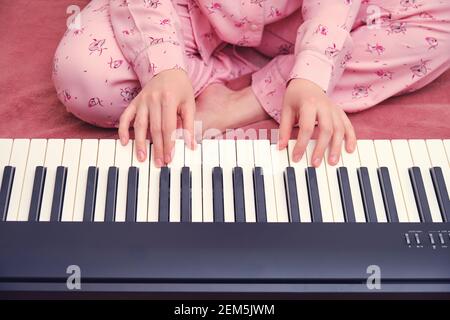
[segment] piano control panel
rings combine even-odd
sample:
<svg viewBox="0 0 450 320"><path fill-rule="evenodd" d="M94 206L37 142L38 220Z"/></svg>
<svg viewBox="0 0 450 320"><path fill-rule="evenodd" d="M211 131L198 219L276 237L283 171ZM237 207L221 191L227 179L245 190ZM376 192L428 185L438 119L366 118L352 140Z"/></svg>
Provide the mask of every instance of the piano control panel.
<svg viewBox="0 0 450 320"><path fill-rule="evenodd" d="M415 248L422 249L420 248L442 249L448 249L450 245L450 231L446 230L444 231L436 230L430 231L416 230L412 230L404 233L404 241L406 245L410 248Z"/></svg>

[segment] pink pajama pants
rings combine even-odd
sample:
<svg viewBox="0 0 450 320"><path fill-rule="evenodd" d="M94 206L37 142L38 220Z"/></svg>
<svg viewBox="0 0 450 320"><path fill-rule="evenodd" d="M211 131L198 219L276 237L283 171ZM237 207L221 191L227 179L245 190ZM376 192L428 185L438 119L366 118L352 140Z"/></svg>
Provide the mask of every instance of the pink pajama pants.
<svg viewBox="0 0 450 320"><path fill-rule="evenodd" d="M419 89L431 82L450 67L450 1L428 1L423 10L415 14L407 13L384 20L379 27L374 28L360 22L366 17L367 4L363 6L351 33L354 44L353 54L345 59L345 70L337 86L329 95L333 101L347 112L354 112L369 108L390 97ZM67 30L57 49L54 59L53 78L58 96L68 111L84 121L100 127L117 127L120 115L141 89L137 76L123 55L116 41L109 14L108 0L93 0L81 12L82 29ZM225 83L242 75L252 73L251 87L261 105L272 118L279 122L286 83L294 62L293 48L297 29L302 21L299 13L266 27L261 44L258 48L242 48L229 45L215 52L209 61L203 61L200 57L185 0L179 0L176 8L181 20L186 53L190 58L186 67L197 97L208 84L219 82ZM89 51L91 45L97 45L99 50ZM286 48L284 54L280 55L280 48Z"/></svg>

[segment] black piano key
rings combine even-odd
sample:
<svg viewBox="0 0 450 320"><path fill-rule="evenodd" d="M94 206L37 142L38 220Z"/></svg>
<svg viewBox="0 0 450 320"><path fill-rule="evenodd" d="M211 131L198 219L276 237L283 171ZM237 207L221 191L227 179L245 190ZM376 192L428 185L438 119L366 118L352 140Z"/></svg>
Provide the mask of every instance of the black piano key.
<svg viewBox="0 0 450 320"><path fill-rule="evenodd" d="M46 168L42 166L37 166L35 170L34 180L30 205L28 217L28 221L38 221L40 213L44 188L45 179L46 175Z"/></svg>
<svg viewBox="0 0 450 320"><path fill-rule="evenodd" d="M346 222L356 222L355 214L354 209L350 184L348 175L348 171L346 167L339 167L337 170L337 174L339 186L342 205L343 210Z"/></svg>
<svg viewBox="0 0 450 320"><path fill-rule="evenodd" d="M117 198L118 181L119 169L118 167L109 167L108 171L107 186L104 222L111 222L115 221Z"/></svg>
<svg viewBox="0 0 450 320"><path fill-rule="evenodd" d="M233 170L233 186L234 200L235 222L245 222L245 202L244 198L243 175L243 171L241 167L234 167Z"/></svg>
<svg viewBox="0 0 450 320"><path fill-rule="evenodd" d="M134 166L131 166L128 171L127 188L126 216L126 222L135 222L136 220L137 209L138 193L139 170L140 169Z"/></svg>
<svg viewBox="0 0 450 320"><path fill-rule="evenodd" d="M372 191L370 178L367 167L361 167L357 169L357 173L360 187L363 204L366 218L366 221L371 222L378 222L377 218L374 200Z"/></svg>
<svg viewBox="0 0 450 320"><path fill-rule="evenodd" d="M94 220L94 216L96 200L97 189L98 177L98 168L94 166L90 166L88 169L87 181L85 195L84 211L83 216L83 221L87 222L91 222Z"/></svg>
<svg viewBox="0 0 450 320"><path fill-rule="evenodd" d="M213 206L214 222L224 222L224 210L223 187L223 172L221 167L214 167L213 170L212 175L213 197Z"/></svg>
<svg viewBox="0 0 450 320"><path fill-rule="evenodd" d="M385 209L388 222L399 222L396 205L390 178L389 169L386 167L381 167L377 169L377 171L379 180Z"/></svg>
<svg viewBox="0 0 450 320"><path fill-rule="evenodd" d="M449 196L442 170L440 167L432 167L430 171L433 182L434 187L438 202L442 217L443 221L450 222L450 203Z"/></svg>
<svg viewBox="0 0 450 320"><path fill-rule="evenodd" d="M52 206L51 211L50 220L55 222L61 220L62 210L63 208L64 198L68 168L63 166L58 166L56 171L54 188L52 202Z"/></svg>
<svg viewBox="0 0 450 320"><path fill-rule="evenodd" d="M170 198L170 168L166 167L161 167L160 173L159 194L159 222L169 222Z"/></svg>
<svg viewBox="0 0 450 320"><path fill-rule="evenodd" d="M312 222L322 222L322 215L320 201L320 197L318 189L316 170L314 167L308 167L306 170L306 178L308 190L308 198L311 212Z"/></svg>
<svg viewBox="0 0 450 320"><path fill-rule="evenodd" d="M300 216L298 199L297 194L295 171L293 167L287 167L284 173L284 178L286 195L288 211L289 215L290 222L300 222Z"/></svg>
<svg viewBox="0 0 450 320"><path fill-rule="evenodd" d="M4 169L3 174L0 191L0 221L5 221L6 219L7 214L11 195L11 192L13 184L15 172L15 167L9 166L5 166Z"/></svg>
<svg viewBox="0 0 450 320"><path fill-rule="evenodd" d="M421 174L420 167L412 167L408 170L413 189L417 208L422 222L433 222L432 219L431 212Z"/></svg>
<svg viewBox="0 0 450 320"><path fill-rule="evenodd" d="M253 171L253 178L255 198L256 220L258 222L267 222L266 202L265 197L264 176L262 167L255 167Z"/></svg>
<svg viewBox="0 0 450 320"><path fill-rule="evenodd" d="M192 211L191 188L191 172L189 167L182 167L181 174L181 222L192 222Z"/></svg>

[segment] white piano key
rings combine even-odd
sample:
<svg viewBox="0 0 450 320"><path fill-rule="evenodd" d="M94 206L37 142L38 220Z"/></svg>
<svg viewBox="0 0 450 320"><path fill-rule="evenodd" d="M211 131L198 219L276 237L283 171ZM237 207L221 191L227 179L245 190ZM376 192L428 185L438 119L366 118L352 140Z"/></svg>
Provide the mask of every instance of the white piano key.
<svg viewBox="0 0 450 320"><path fill-rule="evenodd" d="M202 200L203 196L202 191L202 144L197 144L196 148L192 150L185 145L185 166L189 167L191 171L191 191L192 213L192 222L203 222L203 211Z"/></svg>
<svg viewBox="0 0 450 320"><path fill-rule="evenodd" d="M400 182L405 202L406 209L408 216L409 222L420 222L420 217L417 209L416 202L412 185L409 174L409 168L414 166L408 142L407 140L391 140L392 147L397 167Z"/></svg>
<svg viewBox="0 0 450 320"><path fill-rule="evenodd" d="M282 150L278 150L278 146L272 143L271 148L272 167L273 175L275 196L277 209L277 222L289 222L289 218L287 205L286 198L286 191L284 183L284 173L285 169L289 166L288 154L287 153L287 148Z"/></svg>
<svg viewBox="0 0 450 320"><path fill-rule="evenodd" d="M126 146L122 146L120 140L116 140L115 161L115 165L119 170L118 178L117 199L115 222L124 222L126 218L126 210L128 171L132 161L133 141L129 140L128 144Z"/></svg>
<svg viewBox="0 0 450 320"><path fill-rule="evenodd" d="M7 216L7 221L17 221L18 217L19 207L22 190L25 174L27 160L28 156L30 140L28 139L14 139L10 158L9 165L15 167L15 172L13 184L11 193L9 206Z"/></svg>
<svg viewBox="0 0 450 320"><path fill-rule="evenodd" d="M86 191L87 179L88 170L89 166L97 166L98 139L83 139L82 141L81 148L76 192L73 217L72 221L77 222L83 221L84 207Z"/></svg>
<svg viewBox="0 0 450 320"><path fill-rule="evenodd" d="M219 166L219 151L218 140L202 140L202 158L203 170L202 174L203 188L203 222L214 222L213 207L213 203L212 176L212 172L213 168Z"/></svg>
<svg viewBox="0 0 450 320"><path fill-rule="evenodd" d="M440 213L440 209L438 203L431 176L429 170L431 167L431 163L430 158L428 154L427 146L424 140L417 140L409 140L409 144L414 165L420 168L428 202L433 222L442 222L442 217Z"/></svg>
<svg viewBox="0 0 450 320"><path fill-rule="evenodd" d="M293 150L297 140L289 140L288 145L288 153L290 166L294 168L296 177L297 197L299 202L300 218L300 222L311 222L311 216L308 197L308 192L305 171L308 166L306 154L301 158L299 162L294 162L292 158Z"/></svg>
<svg viewBox="0 0 450 320"><path fill-rule="evenodd" d="M5 166L9 165L10 156L13 143L13 139L0 139L0 151L1 149L0 156L0 182L3 176L3 171Z"/></svg>
<svg viewBox="0 0 450 320"><path fill-rule="evenodd" d="M141 162L137 159L136 150L135 151L136 145L135 143L133 147L132 160L132 166L139 168L138 184L138 188L136 222L146 222L147 220L148 193L149 177L149 167L150 149L150 145L149 140L146 140L146 152L147 156L145 161Z"/></svg>
<svg viewBox="0 0 450 320"><path fill-rule="evenodd" d="M47 146L44 163L44 167L46 167L46 175L44 185L44 190L42 198L41 210L40 212L39 221L43 221L47 222L50 221L51 211L53 196L56 174L57 167L61 165L64 147L64 139L49 139L47 142Z"/></svg>
<svg viewBox="0 0 450 320"><path fill-rule="evenodd" d="M184 165L184 141L178 138L175 142L173 160L167 165L170 169L170 197L169 220L171 222L180 222L181 220L181 169Z"/></svg>
<svg viewBox="0 0 450 320"><path fill-rule="evenodd" d="M67 175L64 196L63 208L61 216L61 221L66 222L72 221L73 217L75 197L76 191L79 163L81 148L81 139L67 139L65 142L62 162L62 166L67 167Z"/></svg>
<svg viewBox="0 0 450 320"><path fill-rule="evenodd" d="M151 148L150 157L149 185L148 192L148 208L147 221L152 222L157 222L159 217L159 186L160 174L161 168L156 167L154 159L154 148L153 144L149 147Z"/></svg>
<svg viewBox="0 0 450 320"><path fill-rule="evenodd" d="M449 162L449 166L450 164L450 139L446 139L444 140L443 141L444 147L446 152L447 158Z"/></svg>
<svg viewBox="0 0 450 320"><path fill-rule="evenodd" d="M114 166L115 151L116 145L116 139L102 139L99 141L98 150L97 164L98 170L97 193L95 206L94 219L95 222L103 222L105 218L105 209L107 188L108 170L109 168Z"/></svg>
<svg viewBox="0 0 450 320"><path fill-rule="evenodd" d="M342 166L344 166L342 158L342 154L337 164L333 166L328 163L329 151L328 147L325 153L324 162L326 169L330 195L330 199L333 211L333 222L345 222L345 219L342 204L341 198L338 178L337 173L337 169ZM350 184L352 181L349 168L347 168L349 172L349 178ZM353 188L352 190L352 196L353 194ZM356 218L358 216L355 214Z"/></svg>
<svg viewBox="0 0 450 320"><path fill-rule="evenodd" d="M233 185L233 168L236 167L236 144L234 140L219 140L219 153L220 167L222 168L223 176L223 187L224 209L224 222L234 222L235 220L234 202Z"/></svg>
<svg viewBox="0 0 450 320"><path fill-rule="evenodd" d="M441 167L447 188L450 188L450 176L449 163L446 154L444 146L443 141L438 139L431 139L426 141L429 156L431 161L431 165L434 167Z"/></svg>
<svg viewBox="0 0 450 320"><path fill-rule="evenodd" d="M403 195L399 178L399 176L395 160L392 149L391 142L388 140L374 140L374 144L377 156L378 162L380 167L387 167L389 171L391 183L395 200L398 217L399 222L409 222L409 218L407 212Z"/></svg>
<svg viewBox="0 0 450 320"><path fill-rule="evenodd" d="M320 199L321 208L322 214L322 222L334 222L333 211L331 203L330 195L329 191L327 174L326 169L326 165L325 163L326 159L324 159L321 164L316 170L317 180ZM307 153L308 165L313 166L309 162L312 154L315 148L316 140L311 140L308 144L306 152Z"/></svg>
<svg viewBox="0 0 450 320"><path fill-rule="evenodd" d="M237 166L242 167L243 175L244 196L245 208L245 214L246 222L256 222L255 196L254 192L253 179L254 157L253 152L253 140L236 140L236 150Z"/></svg>
<svg viewBox="0 0 450 320"><path fill-rule="evenodd" d="M381 190L378 178L377 172L378 166L379 168L377 157L375 150L374 144L372 140L358 140L357 145L360 157L361 167L367 167L368 172L370 179L371 188L377 217L377 222L387 222L387 218L384 206L383 201Z"/></svg>
<svg viewBox="0 0 450 320"><path fill-rule="evenodd" d="M347 167L349 180L352 196L353 204L356 222L366 222L366 219L361 194L358 176L357 173L357 169L361 166L357 147L353 153L348 153L345 148L343 144L341 153L343 166Z"/></svg>
<svg viewBox="0 0 450 320"><path fill-rule="evenodd" d="M277 211L275 195L274 187L274 183L271 158L269 155L271 154L271 148L269 140L253 140L254 153L255 167L260 167L263 169L265 194L266 206L267 222L277 222Z"/></svg>
<svg viewBox="0 0 450 320"><path fill-rule="evenodd" d="M35 171L37 166L43 166L45 158L46 149L47 143L47 139L33 139L30 141L28 159L24 175L24 179L18 214L17 219L19 221L28 221L28 217L33 189Z"/></svg>

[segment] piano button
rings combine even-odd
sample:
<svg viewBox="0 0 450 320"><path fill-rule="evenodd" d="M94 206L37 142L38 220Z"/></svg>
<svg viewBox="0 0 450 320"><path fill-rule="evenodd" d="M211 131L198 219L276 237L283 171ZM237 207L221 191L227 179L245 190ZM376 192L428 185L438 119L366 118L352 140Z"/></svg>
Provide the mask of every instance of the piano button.
<svg viewBox="0 0 450 320"><path fill-rule="evenodd" d="M255 195L254 196L253 181L254 158L253 149L253 140L236 140L236 148L237 166L241 167L243 171L243 180L245 193L244 193L246 220L246 222L256 222Z"/></svg>
<svg viewBox="0 0 450 320"><path fill-rule="evenodd" d="M102 139L99 141L98 150L97 165L98 169L97 192L95 206L94 221L99 222L105 221L105 211L107 190L108 174L109 168L114 166L115 149L116 141L113 139Z"/></svg>
<svg viewBox="0 0 450 320"><path fill-rule="evenodd" d="M108 170L107 187L106 196L105 211L104 222L111 222L115 221L116 214L118 186L119 168L115 167L110 167Z"/></svg>
<svg viewBox="0 0 450 320"><path fill-rule="evenodd" d="M66 187L68 172L68 168L63 166L58 166L56 170L54 188L53 193L51 210L50 215L50 221L56 222L61 221L62 217L63 207L65 196Z"/></svg>
<svg viewBox="0 0 450 320"><path fill-rule="evenodd" d="M148 203L149 187L149 159L150 157L149 142L150 141L146 140L146 152L147 156L145 160L142 162L137 159L136 143L133 144L133 153L132 166L136 167L139 170L137 186L138 184L137 193L136 218L136 222L146 222L147 220Z"/></svg>
<svg viewBox="0 0 450 320"><path fill-rule="evenodd" d="M214 222L224 222L224 214L223 191L223 177L222 168L218 167L214 167L212 176L213 196L213 204Z"/></svg>
<svg viewBox="0 0 450 320"><path fill-rule="evenodd" d="M126 146L122 146L120 140L116 140L115 159L115 166L119 169L118 173L117 196L116 194L117 200L115 218L115 222L124 222L126 219L126 212L127 190L128 170L131 165L133 149L133 141L129 140L128 144Z"/></svg>
<svg viewBox="0 0 450 320"><path fill-rule="evenodd" d="M357 142L358 150L360 158L361 166L366 167L368 172L368 176L370 183L376 215L376 222L387 222L386 212L385 212L382 195L380 184L378 180L377 170L379 166L377 156L375 150L374 144L372 140L358 140Z"/></svg>
<svg viewBox="0 0 450 320"><path fill-rule="evenodd" d="M314 222L322 222L322 216L321 205L317 181L316 169L313 167L308 167L305 172L306 174L306 178L308 190L308 196L309 204L311 212L312 220Z"/></svg>
<svg viewBox="0 0 450 320"><path fill-rule="evenodd" d="M266 204L265 197L264 182L264 178L263 169L260 167L255 167L253 173L254 188L255 196L255 200L256 216L257 222L267 222Z"/></svg>
<svg viewBox="0 0 450 320"><path fill-rule="evenodd" d="M202 145L198 144L194 150L192 150L187 146L185 146L185 166L189 167L191 172L191 201L192 205L191 216L191 222L202 222L203 217L202 200Z"/></svg>
<svg viewBox="0 0 450 320"><path fill-rule="evenodd" d="M11 191L9 205L6 220L9 221L17 221L18 219L19 206L22 192L23 188L23 184L25 176L26 166L28 156L30 140L28 139L14 139L9 165L15 167L14 182ZM26 208L26 212L29 210Z"/></svg>
<svg viewBox="0 0 450 320"><path fill-rule="evenodd" d="M128 171L127 186L127 190L126 213L126 222L136 222L137 204L138 200L139 176L139 168L135 167L136 166L131 166Z"/></svg>
<svg viewBox="0 0 450 320"><path fill-rule="evenodd" d="M233 184L234 202L235 222L245 222L245 207L244 192L245 192L243 184L243 172L241 167L234 167L233 170Z"/></svg>
<svg viewBox="0 0 450 320"><path fill-rule="evenodd" d="M84 222L92 222L94 218L94 214L96 201L97 188L98 178L98 168L94 166L89 166L87 174L87 180L86 184L84 202L83 219Z"/></svg>
<svg viewBox="0 0 450 320"><path fill-rule="evenodd" d="M219 140L219 158L220 166L223 172L223 184L224 210L224 214L225 222L234 222L235 220L234 204L233 189L233 168L236 167L236 144L235 140L227 139Z"/></svg>
<svg viewBox="0 0 450 320"><path fill-rule="evenodd" d="M182 167L181 172L181 222L192 222L192 213L191 190L191 172L189 167Z"/></svg>
<svg viewBox="0 0 450 320"><path fill-rule="evenodd" d="M84 218L84 206L86 202L86 194L88 178L88 168L91 166L96 167L97 163L98 145L98 139L83 139L81 143L81 147L79 163L78 168L78 176L76 182L76 189L75 198L72 221L77 222L82 222ZM92 221L92 217L91 219L88 221Z"/></svg>
<svg viewBox="0 0 450 320"><path fill-rule="evenodd" d="M39 217L39 221L47 222L50 221L52 204L55 185L57 167L61 165L62 158L63 154L64 144L64 139L49 139L47 142L47 148L45 156L44 167L46 167L46 174L43 189L42 202Z"/></svg>
<svg viewBox="0 0 450 320"><path fill-rule="evenodd" d="M273 144L271 146L272 165L273 179L275 195L277 210L277 222L289 222L287 203L284 182L284 172L285 168L289 166L289 162L287 153L287 149L279 150L277 145Z"/></svg>
<svg viewBox="0 0 450 320"><path fill-rule="evenodd" d="M367 167L359 167L357 171L363 203L365 215L368 222L378 222L377 214L376 212L373 194L371 186L371 182L368 169Z"/></svg>
<svg viewBox="0 0 450 320"><path fill-rule="evenodd" d="M271 151L270 140L254 140L253 142L255 167L261 167L263 171L264 185L266 205L266 209L267 219L268 222L277 222L277 209L276 204L274 187L273 180L273 176L272 163L270 155Z"/></svg>
<svg viewBox="0 0 450 320"><path fill-rule="evenodd" d="M170 173L171 175L170 168L166 167L161 167L160 173L159 192L159 222L169 222L170 198Z"/></svg>
<svg viewBox="0 0 450 320"><path fill-rule="evenodd" d="M202 179L203 183L202 185L203 199L202 197L203 205L203 222L214 222L213 196L212 198L213 193L212 178L213 168L219 166L220 163L219 158L219 151L218 140L210 140L206 139L202 141Z"/></svg>
<svg viewBox="0 0 450 320"><path fill-rule="evenodd" d="M450 139L446 139L444 140L443 141L443 142L446 154L448 159L450 159ZM450 233L449 236L450 238Z"/></svg>
<svg viewBox="0 0 450 320"><path fill-rule="evenodd" d="M433 222L427 197L426 195L420 168L416 167L409 168L409 173L414 192L415 199L419 214L422 222Z"/></svg>
<svg viewBox="0 0 450 320"><path fill-rule="evenodd" d="M353 212L355 218L355 222L362 223L366 222L366 219L363 206L361 194L360 187L357 174L357 170L361 165L359 155L359 150L356 148L353 153L348 153L344 145L343 144L342 151L342 162L344 167L347 168L347 173L349 185L351 192L351 197L353 208ZM351 210L348 207L347 210ZM349 212L350 216L352 213Z"/></svg>
<svg viewBox="0 0 450 320"><path fill-rule="evenodd" d="M346 167L340 167L337 171L338 180L342 203L344 213L346 222L357 222L356 220L354 208L353 203L353 198L349 180L348 172Z"/></svg>
<svg viewBox="0 0 450 320"><path fill-rule="evenodd" d="M7 166L3 168L3 173L0 191L0 221L5 221L6 219L7 214L10 201L11 193L11 192L13 185L15 173L15 168L11 166Z"/></svg>
<svg viewBox="0 0 450 320"><path fill-rule="evenodd" d="M46 175L46 168L42 166L37 166L35 169L34 179L31 198L30 206L28 214L28 221L39 221L40 212L41 208L44 186Z"/></svg>
<svg viewBox="0 0 450 320"><path fill-rule="evenodd" d="M295 172L296 180L297 193L297 197L299 204L300 222L311 222L311 218L308 197L307 184L305 176L305 171L308 165L307 162L307 158L306 153L298 162L294 162L292 158L293 154L293 150L296 144L296 140L289 140L288 145L288 153L290 166L294 168ZM339 200L339 206L340 204L340 198Z"/></svg>
<svg viewBox="0 0 450 320"><path fill-rule="evenodd" d="M397 211L396 201L395 200L391 182L389 170L387 167L380 167L378 170L378 175L381 187L383 198L383 200L388 219L389 222L399 222Z"/></svg>
<svg viewBox="0 0 450 320"><path fill-rule="evenodd" d="M157 222L159 214L159 196L160 192L159 191L160 177L161 167L156 167L154 159L154 147L155 146L151 145L150 162L149 176L148 197L148 204L147 221L152 222Z"/></svg>
<svg viewBox="0 0 450 320"><path fill-rule="evenodd" d="M297 191L296 182L295 171L293 167L287 167L284 174L286 194L288 207L289 217L290 222L300 222L299 202L297 196Z"/></svg>
<svg viewBox="0 0 450 320"><path fill-rule="evenodd" d="M9 165L10 156L13 143L13 139L4 139L0 138L0 151L1 149L0 156L0 180L3 176L3 171L6 166Z"/></svg>
<svg viewBox="0 0 450 320"><path fill-rule="evenodd" d="M63 210L61 216L61 221L73 221L74 208L76 192L78 174L79 170L79 164L81 148L81 143L82 143L80 139L67 139L65 142L62 162L62 166L67 167L67 171L66 184L64 195L64 203Z"/></svg>
<svg viewBox="0 0 450 320"><path fill-rule="evenodd" d="M169 222L180 222L181 218L180 214L181 202L181 169L184 165L184 149L185 145L184 140L178 139L175 142L173 157L171 162L167 165L170 169L170 195Z"/></svg>
<svg viewBox="0 0 450 320"><path fill-rule="evenodd" d="M342 206L341 196L340 192L337 169L343 166L342 158L344 157L341 156L337 164L331 166L326 160L329 156L329 147L326 151L324 159L324 164L326 169L327 179L329 189L330 197L333 213L333 222L345 222L345 215Z"/></svg>
<svg viewBox="0 0 450 320"><path fill-rule="evenodd" d="M412 158L414 163L414 167L420 168L424 189L426 199L427 199L432 219L432 222L442 222L442 217L440 211L431 176L429 173L429 169L432 167L431 163L430 158L425 140L415 140L413 139L408 141L410 147L411 153Z"/></svg>
<svg viewBox="0 0 450 320"><path fill-rule="evenodd" d="M399 222L410 222L407 209L405 203L402 187L397 169L396 163L393 152L393 148L390 140L374 140L374 144L379 165L379 167L386 167L386 171L389 171L388 175L390 183L390 187L393 196L392 200L395 205L396 211L395 219ZM388 213L385 206L386 214L388 217ZM383 201L384 204L384 198Z"/></svg>
<svg viewBox="0 0 450 320"><path fill-rule="evenodd" d="M430 169L430 170L436 194L441 212L442 217L444 222L450 222L450 202L448 194L448 190L445 183L443 172L441 167L434 167Z"/></svg>

